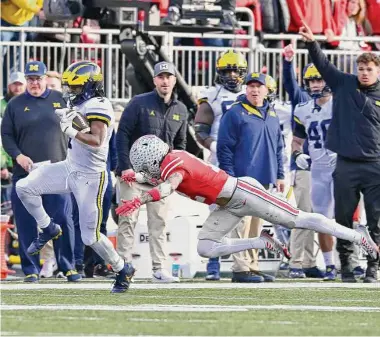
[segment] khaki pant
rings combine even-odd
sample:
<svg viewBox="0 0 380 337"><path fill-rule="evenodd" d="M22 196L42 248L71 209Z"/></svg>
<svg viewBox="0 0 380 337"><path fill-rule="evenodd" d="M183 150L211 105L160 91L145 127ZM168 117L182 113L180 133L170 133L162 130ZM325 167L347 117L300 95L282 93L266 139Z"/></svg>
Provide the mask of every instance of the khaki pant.
<svg viewBox="0 0 380 337"><path fill-rule="evenodd" d="M166 221L168 210L168 198L155 202L146 203L148 223L149 244L152 261L152 267L153 271L165 268L166 252ZM139 209L130 216L120 216L118 226L117 245L116 249L119 255L127 262L132 262L132 252L134 245L134 230L138 220ZM118 177L118 183L120 187L120 199L129 200L134 197L139 196L144 192L152 188L152 185L133 183L131 187L127 184L123 182L122 183Z"/></svg>
<svg viewBox="0 0 380 337"><path fill-rule="evenodd" d="M258 249L252 249L232 254L233 259L232 272L246 272L252 270L257 271L259 270L258 261ZM258 237L261 231L262 219L255 217L245 217L241 223L231 232L231 238L249 238Z"/></svg>
<svg viewBox="0 0 380 337"><path fill-rule="evenodd" d="M55 254L52 240L50 240L42 249L40 253L40 258L44 260L44 261L55 258Z"/></svg>
<svg viewBox="0 0 380 337"><path fill-rule="evenodd" d="M316 260L314 254L314 231L303 229L293 229L291 234L290 247L292 257L290 261L290 268L296 268L298 269L314 267L316 264ZM299 209L306 212L310 212L312 211L310 195L311 179L310 171L304 171L298 170L295 172L294 189L294 193L296 200Z"/></svg>

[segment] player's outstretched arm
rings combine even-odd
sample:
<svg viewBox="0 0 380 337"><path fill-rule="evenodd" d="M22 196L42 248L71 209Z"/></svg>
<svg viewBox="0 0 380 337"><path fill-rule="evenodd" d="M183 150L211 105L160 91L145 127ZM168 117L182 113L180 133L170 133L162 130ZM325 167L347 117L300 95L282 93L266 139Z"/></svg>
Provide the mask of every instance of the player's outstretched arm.
<svg viewBox="0 0 380 337"><path fill-rule="evenodd" d="M174 192L182 181L183 179L183 174L179 172L175 172L169 176L166 181L159 184L154 188L146 192L140 197L135 197L134 199L125 201L126 200L122 200L123 204L116 209L116 213L119 215L126 216L130 215L142 205L151 202L158 201L168 196Z"/></svg>

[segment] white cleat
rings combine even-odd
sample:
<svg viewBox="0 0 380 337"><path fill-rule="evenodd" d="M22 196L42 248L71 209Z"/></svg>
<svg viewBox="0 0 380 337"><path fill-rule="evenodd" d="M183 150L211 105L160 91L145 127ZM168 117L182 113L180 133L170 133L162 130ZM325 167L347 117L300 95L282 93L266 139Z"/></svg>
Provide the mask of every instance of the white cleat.
<svg viewBox="0 0 380 337"><path fill-rule="evenodd" d="M49 278L53 277L54 270L55 271L56 271L58 267L57 268L57 263L55 258L54 257L46 260L45 260L39 275L41 279L42 278Z"/></svg>
<svg viewBox="0 0 380 337"><path fill-rule="evenodd" d="M282 255L289 259L291 258L291 256L286 246L286 245L283 244L271 234L269 230L262 230L260 237L265 243L265 248L270 251L274 252L274 253Z"/></svg>
<svg viewBox="0 0 380 337"><path fill-rule="evenodd" d="M370 235L366 226L362 225L358 225L356 229L356 231L360 233L362 236L360 244L361 248L369 255L374 259L377 259L379 254L379 248L375 242L372 239Z"/></svg>
<svg viewBox="0 0 380 337"><path fill-rule="evenodd" d="M161 270L158 270L153 273L152 280L153 283L179 283L180 281L179 277L172 276L168 271L164 269L159 269Z"/></svg>

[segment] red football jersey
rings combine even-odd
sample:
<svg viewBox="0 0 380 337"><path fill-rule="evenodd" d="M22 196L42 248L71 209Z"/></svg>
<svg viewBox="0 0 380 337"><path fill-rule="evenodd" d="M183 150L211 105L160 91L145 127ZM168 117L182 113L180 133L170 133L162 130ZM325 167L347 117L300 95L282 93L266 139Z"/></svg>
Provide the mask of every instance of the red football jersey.
<svg viewBox="0 0 380 337"><path fill-rule="evenodd" d="M172 150L164 159L160 167L161 173L161 178L164 182L173 172L181 172L183 176L183 180L178 187L177 191L188 196L189 197L194 200L208 204L213 204L216 200L228 178L228 174L224 171L199 159L186 151L176 150Z"/></svg>

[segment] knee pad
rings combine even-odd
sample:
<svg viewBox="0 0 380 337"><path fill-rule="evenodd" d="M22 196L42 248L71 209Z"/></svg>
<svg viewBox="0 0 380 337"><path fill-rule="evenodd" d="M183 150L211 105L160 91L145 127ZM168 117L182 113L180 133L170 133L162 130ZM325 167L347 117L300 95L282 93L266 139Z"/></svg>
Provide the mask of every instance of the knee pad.
<svg viewBox="0 0 380 337"><path fill-rule="evenodd" d="M197 246L197 250L198 254L202 257L209 258L215 257L213 255L212 257L213 244L214 246L215 242L210 240L199 240Z"/></svg>
<svg viewBox="0 0 380 337"><path fill-rule="evenodd" d="M25 179L18 180L15 187L17 195L19 196L23 194L27 193L27 185Z"/></svg>
<svg viewBox="0 0 380 337"><path fill-rule="evenodd" d="M82 231L81 236L83 244L87 246L90 246L97 242L95 233L94 233L90 235L84 231Z"/></svg>

